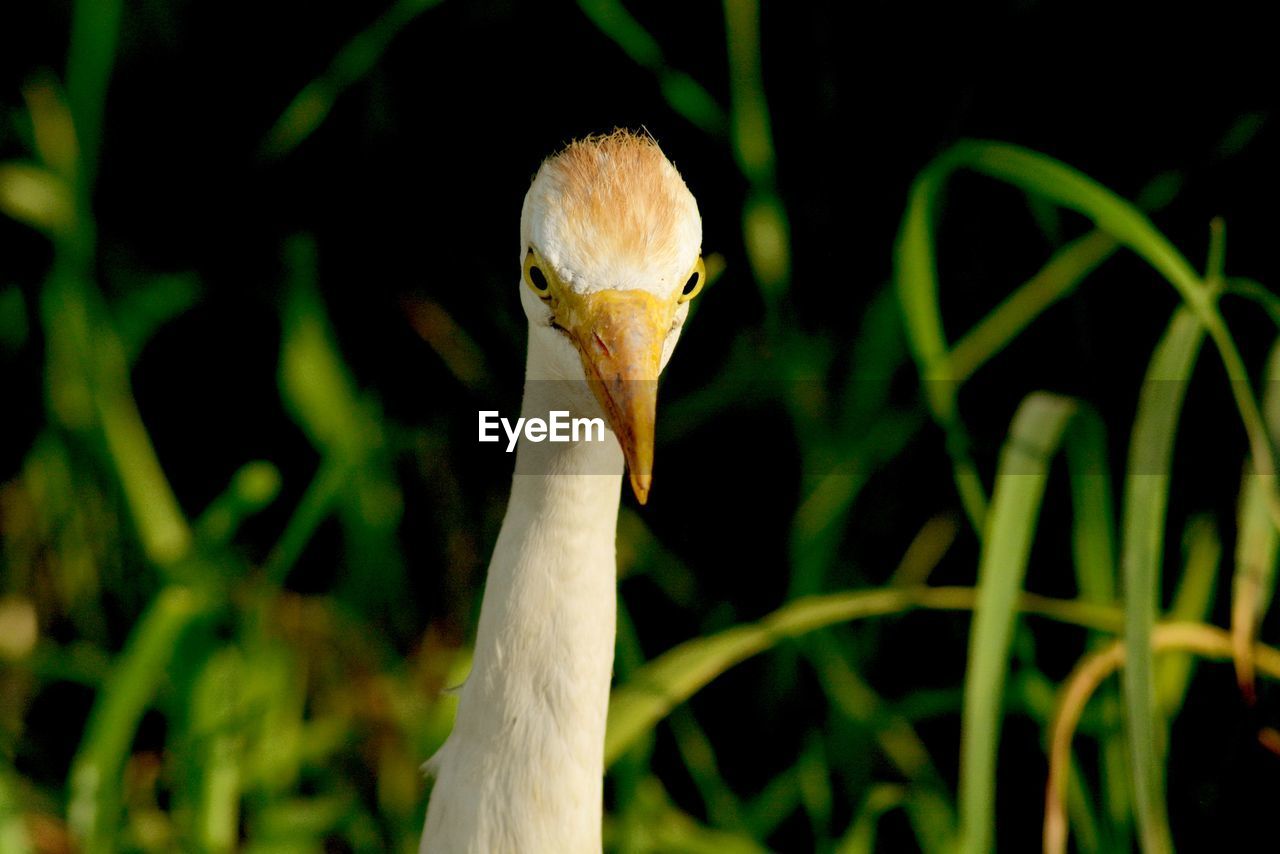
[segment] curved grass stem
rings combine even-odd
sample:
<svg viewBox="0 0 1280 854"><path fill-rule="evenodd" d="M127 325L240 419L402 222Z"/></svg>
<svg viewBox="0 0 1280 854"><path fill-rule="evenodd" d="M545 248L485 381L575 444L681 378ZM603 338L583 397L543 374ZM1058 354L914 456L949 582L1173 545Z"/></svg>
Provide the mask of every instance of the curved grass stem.
<svg viewBox="0 0 1280 854"><path fill-rule="evenodd" d="M606 767L612 763L674 708L728 669L784 640L840 623L919 610L971 611L979 600L976 587L938 587L922 586L866 590L807 597L791 602L756 623L744 624L680 644L637 670L611 697L605 752ZM1018 612L1115 635L1123 629L1123 614L1118 607L1020 592L1015 602Z"/></svg>
<svg viewBox="0 0 1280 854"><path fill-rule="evenodd" d="M1062 687L1057 707L1050 728L1050 765L1047 785L1043 841L1045 854L1065 853L1068 831L1065 794L1072 738L1084 708L1104 679L1122 666L1126 656L1124 642L1118 640L1082 659ZM1188 652L1209 660L1229 660L1232 655L1232 640L1226 631L1206 624L1177 622L1157 625L1152 634L1152 649L1155 653ZM1280 679L1280 649L1260 644L1255 647L1257 670L1274 679Z"/></svg>

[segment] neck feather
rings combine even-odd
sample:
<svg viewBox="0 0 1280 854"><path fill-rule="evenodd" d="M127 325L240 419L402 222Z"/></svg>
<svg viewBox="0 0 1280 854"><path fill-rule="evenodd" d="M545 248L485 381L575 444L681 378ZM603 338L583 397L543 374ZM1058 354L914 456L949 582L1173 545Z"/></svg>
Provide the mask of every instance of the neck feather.
<svg viewBox="0 0 1280 854"><path fill-rule="evenodd" d="M510 500L489 568L470 676L461 691L455 727L445 745L429 764L436 777L421 850L435 852L600 851L603 749L616 626L616 525L623 468L622 453L612 433L606 432L604 442L560 443L519 441ZM522 416L546 418L550 409L575 409L557 389L567 388L567 382L541 380L536 350L530 352Z"/></svg>

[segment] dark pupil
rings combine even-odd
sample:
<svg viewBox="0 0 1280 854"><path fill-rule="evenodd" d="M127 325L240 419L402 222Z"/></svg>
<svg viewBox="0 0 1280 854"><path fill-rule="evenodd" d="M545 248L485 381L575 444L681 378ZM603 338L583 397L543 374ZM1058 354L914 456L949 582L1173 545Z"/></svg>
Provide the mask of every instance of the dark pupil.
<svg viewBox="0 0 1280 854"><path fill-rule="evenodd" d="M530 279L536 290L543 291L548 290L548 283L542 271L536 266L531 266L529 272Z"/></svg>
<svg viewBox="0 0 1280 854"><path fill-rule="evenodd" d="M694 290L696 288L699 281L699 272L694 272L686 283L683 289L683 295L690 295Z"/></svg>

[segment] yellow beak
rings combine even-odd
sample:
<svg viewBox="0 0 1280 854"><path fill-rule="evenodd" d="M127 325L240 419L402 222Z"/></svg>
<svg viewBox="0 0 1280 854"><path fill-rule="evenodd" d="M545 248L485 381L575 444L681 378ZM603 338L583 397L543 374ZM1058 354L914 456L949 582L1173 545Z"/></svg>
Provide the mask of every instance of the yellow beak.
<svg viewBox="0 0 1280 854"><path fill-rule="evenodd" d="M570 334L580 354L588 383L605 413L624 453L633 490L640 504L646 503L652 479L657 383L664 342L672 321L673 307L642 290L605 290L586 295L563 297L557 309L557 320Z"/></svg>

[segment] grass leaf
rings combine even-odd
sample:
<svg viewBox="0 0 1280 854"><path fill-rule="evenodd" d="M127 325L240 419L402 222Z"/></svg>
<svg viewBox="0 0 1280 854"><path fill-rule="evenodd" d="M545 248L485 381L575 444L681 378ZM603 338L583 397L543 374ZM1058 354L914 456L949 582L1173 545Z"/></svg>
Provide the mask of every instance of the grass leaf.
<svg viewBox="0 0 1280 854"><path fill-rule="evenodd" d="M1280 548L1280 536L1272 520L1268 504L1273 474L1259 471L1252 459L1246 466L1241 485L1231 616L1231 624L1237 680L1244 695L1252 702L1254 695L1254 666L1252 651L1275 589L1277 552ZM1272 347L1264 377L1264 413L1271 437L1280 436L1280 342Z"/></svg>
<svg viewBox="0 0 1280 854"><path fill-rule="evenodd" d="M908 791L903 786L888 784L878 784L869 790L849 830L835 848L836 854L872 854L875 850L875 843L879 819L887 812L904 804L908 798Z"/></svg>
<svg viewBox="0 0 1280 854"><path fill-rule="evenodd" d="M0 756L0 849L11 854L28 854L33 850L23 813L23 805L18 795L17 777L14 773L7 756Z"/></svg>
<svg viewBox="0 0 1280 854"><path fill-rule="evenodd" d="M1242 359L1215 302L1220 289L1208 286L1179 252L1136 206L1076 170L1047 156L1012 145L986 141L964 141L951 148L923 170L913 186L895 250L895 273L913 350L920 365L927 398L936 420L946 429L956 471L956 478L967 512L977 523L982 511L977 481L955 410L956 389L964 377L957 374L946 341L938 303L938 287L933 222L934 209L946 179L957 169L967 168L1046 198L1061 206L1081 213L1122 245L1127 246L1167 279L1213 340L1219 352L1257 466L1261 471L1274 472L1274 453ZM1276 497L1274 481L1268 483L1268 506L1273 517L1280 523L1280 497Z"/></svg>
<svg viewBox="0 0 1280 854"><path fill-rule="evenodd" d="M1187 385L1205 332L1189 307L1177 309L1151 360L1142 387L1131 440L1124 508L1122 564L1124 579L1126 662L1123 684L1136 813L1144 851L1167 851L1172 848L1165 803L1160 741L1164 735L1151 658L1151 635L1160 606L1160 574L1174 437Z"/></svg>
<svg viewBox="0 0 1280 854"><path fill-rule="evenodd" d="M620 0L578 0L579 9L603 34L612 40L636 63L656 75L663 95L674 110L701 130L714 136L722 136L728 125L728 118L723 108L705 88L687 73L673 69L668 61L660 44L628 10Z"/></svg>
<svg viewBox="0 0 1280 854"><path fill-rule="evenodd" d="M1124 641L1117 641L1083 658L1063 684L1050 728L1050 760L1046 799L1043 848L1046 854L1063 854L1066 850L1067 826L1063 799L1069 763L1071 742L1078 722L1087 702L1105 678L1129 660ZM1224 660L1232 656L1231 638L1218 627L1198 623L1172 622L1157 625L1152 634L1150 652L1183 651L1212 660ZM1280 679L1280 649L1258 645L1255 652L1260 671L1274 679Z"/></svg>
<svg viewBox="0 0 1280 854"><path fill-rule="evenodd" d="M731 667L790 638L842 622L906 612L917 609L968 610L975 606L976 593L973 588L919 586L855 591L804 598L787 604L755 623L741 624L711 635L694 638L652 660L614 690L610 704L604 759L607 767L676 706ZM1118 631L1122 622L1117 609L1071 600L1059 600L1025 594L1014 601L1019 610L1091 629Z"/></svg>
<svg viewBox="0 0 1280 854"><path fill-rule="evenodd" d="M322 124L341 94L365 76L380 60L394 38L421 13L438 4L439 0L399 0L366 29L355 36L339 51L322 74L303 88L288 105L268 133L261 147L261 156L268 160L281 158L299 146Z"/></svg>
<svg viewBox="0 0 1280 854"><path fill-rule="evenodd" d="M978 601L972 621L962 723L959 802L960 806L960 850L977 854L992 849L994 838L995 767L1001 724L1003 694L1017 609L1017 597L1023 581L1051 460L1065 437L1070 444L1091 445L1100 441L1101 429L1069 430L1079 415L1085 423L1094 417L1070 399L1037 391L1025 399L1015 415L1001 457L978 570ZM1103 452L1093 447L1087 452L1094 457Z"/></svg>
<svg viewBox="0 0 1280 854"><path fill-rule="evenodd" d="M1194 517L1188 524L1184 537L1184 564L1166 619L1182 622L1201 622L1210 619L1217 584L1222 545L1215 525L1209 516ZM1182 706L1191 680L1194 658L1189 655L1169 655L1159 662L1156 671L1157 696L1165 716L1172 721Z"/></svg>
<svg viewBox="0 0 1280 854"><path fill-rule="evenodd" d="M84 738L73 762L70 780L69 822L88 854L114 850L124 765L138 725L165 674L179 637L200 617L210 612L215 602L203 594L186 587L171 585L159 594L138 623L91 712Z"/></svg>

